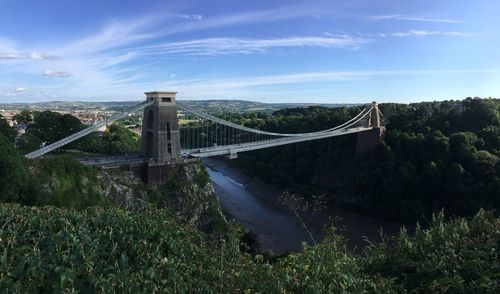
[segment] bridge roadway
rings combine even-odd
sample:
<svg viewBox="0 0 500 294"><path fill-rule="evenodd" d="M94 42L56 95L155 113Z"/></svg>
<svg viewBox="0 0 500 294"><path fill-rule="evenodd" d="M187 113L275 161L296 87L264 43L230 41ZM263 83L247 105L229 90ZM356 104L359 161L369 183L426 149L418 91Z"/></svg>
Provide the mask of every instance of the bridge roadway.
<svg viewBox="0 0 500 294"><path fill-rule="evenodd" d="M321 133L306 135L299 137L289 137L255 142L227 145L196 149L182 150L183 158L192 157L198 158L228 155L234 158L238 153L290 144L326 138L365 131L371 130L373 128L359 127L327 133ZM137 154L132 155L122 156L85 157L77 159L83 164L93 166L104 166L111 167L129 164L129 165L148 164L152 165L161 163L154 162L151 158L142 157ZM160 164L170 164L168 162Z"/></svg>
<svg viewBox="0 0 500 294"><path fill-rule="evenodd" d="M123 156L112 156L92 157L76 158L83 164L93 166L118 166L128 164L132 165L136 164L140 164L152 162L152 159L139 156L137 153L133 155Z"/></svg>
<svg viewBox="0 0 500 294"><path fill-rule="evenodd" d="M346 129L325 133L312 133L298 137L288 137L255 142L236 144L195 149L183 150L183 154L189 154L189 156L201 158L202 157L207 157L225 155L235 156L237 153L267 148L308 141L315 140L337 136L366 131L373 129L372 127L359 127Z"/></svg>

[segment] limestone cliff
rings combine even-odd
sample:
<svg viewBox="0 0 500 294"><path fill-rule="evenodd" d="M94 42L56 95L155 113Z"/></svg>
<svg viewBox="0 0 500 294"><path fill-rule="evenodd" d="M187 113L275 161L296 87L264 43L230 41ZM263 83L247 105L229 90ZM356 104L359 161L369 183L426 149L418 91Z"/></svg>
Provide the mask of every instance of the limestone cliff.
<svg viewBox="0 0 500 294"><path fill-rule="evenodd" d="M140 178L135 175L133 171L124 169L107 169L103 170L100 170L98 174L98 178L102 194L109 198L119 206L127 210L133 211L144 208L146 204L147 192L146 185L142 182Z"/></svg>
<svg viewBox="0 0 500 294"><path fill-rule="evenodd" d="M158 208L163 208L168 207L173 209L180 218L193 225L211 230L224 225L226 221L218 202L208 175L203 165L199 162L189 162L191 163L179 164L169 168L166 184L158 186L147 185L132 171L124 168L116 169L100 170L98 177L103 194L111 199L121 207L128 210L134 210L143 209L152 205Z"/></svg>

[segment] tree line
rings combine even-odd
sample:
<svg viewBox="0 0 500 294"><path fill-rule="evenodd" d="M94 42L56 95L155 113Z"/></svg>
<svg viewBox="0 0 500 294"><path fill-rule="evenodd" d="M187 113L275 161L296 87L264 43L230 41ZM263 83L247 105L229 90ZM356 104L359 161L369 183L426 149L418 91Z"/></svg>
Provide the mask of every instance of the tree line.
<svg viewBox="0 0 500 294"><path fill-rule="evenodd" d="M388 121L385 142L372 152L361 154L355 153L356 135L352 135L261 150L241 154L237 162L240 166L268 182L283 188L291 188L301 192L305 195L312 194L317 190L329 192L330 200L363 212L394 220L413 221L427 217L443 208L451 215L464 216L475 214L480 208L495 209L500 208L500 100L468 98L462 101L451 101L404 104L383 103L379 106ZM290 133L315 131L328 128L347 120L361 109L356 107L349 109L312 107L280 110L270 115L226 115L229 119L265 130Z"/></svg>

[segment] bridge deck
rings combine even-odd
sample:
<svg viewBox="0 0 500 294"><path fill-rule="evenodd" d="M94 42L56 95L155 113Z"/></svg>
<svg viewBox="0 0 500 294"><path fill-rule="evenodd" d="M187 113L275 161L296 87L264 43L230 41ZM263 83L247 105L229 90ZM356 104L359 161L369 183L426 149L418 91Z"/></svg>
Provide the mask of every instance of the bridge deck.
<svg viewBox="0 0 500 294"><path fill-rule="evenodd" d="M225 155L237 154L237 153L255 150L273 147L302 142L326 138L360 132L371 130L373 128L359 127L360 128L355 128L325 133L312 134L308 136L298 137L290 137L254 142L238 144L219 146L204 148L187 150L183 150L183 152L187 153L191 156L196 157L207 157Z"/></svg>
<svg viewBox="0 0 500 294"><path fill-rule="evenodd" d="M182 150L182 154L184 158L191 157L198 157L196 158L215 156L226 155L234 156L238 153L302 142L367 131L373 129L373 126L380 126L379 111L375 102L364 110L351 119L344 123L335 127L316 132L291 134L268 132L239 125L188 107L182 103L176 104L182 109L198 117L229 128L227 133L230 137L221 139L222 142L235 142L234 138L231 139L231 135L237 138L231 130L238 130L262 136L254 136L254 141L250 142L209 147L193 148L198 146L191 145L189 149ZM35 158L63 146L95 131L99 128L138 111L152 104L152 101L145 101L125 112L114 115L105 121L87 128L58 141L26 155L27 158ZM81 162L87 165L102 166L144 164L152 165L157 164L168 164L168 162L155 162L151 159L136 155L134 156L112 156L80 159ZM354 126L367 116L369 123L361 127L356 127ZM208 126L204 135L208 139ZM259 138L267 138L264 136L272 136L264 140L259 140ZM206 144L201 144L207 146L210 142L206 139ZM198 127L198 138L201 134ZM168 148L165 146L159 146L162 148ZM217 128L215 128L216 135L217 137ZM375 111L375 115L371 114Z"/></svg>

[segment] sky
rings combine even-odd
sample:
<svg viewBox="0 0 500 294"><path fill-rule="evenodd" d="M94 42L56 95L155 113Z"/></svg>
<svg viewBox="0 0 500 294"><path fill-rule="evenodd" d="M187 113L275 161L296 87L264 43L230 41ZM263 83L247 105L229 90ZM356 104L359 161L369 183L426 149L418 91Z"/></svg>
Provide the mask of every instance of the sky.
<svg viewBox="0 0 500 294"><path fill-rule="evenodd" d="M329 0L325 1L279 0L198 0L169 1L151 0L132 1L118 0L0 0L0 103L51 101L55 100L108 101L142 100L146 91L177 91L178 99L241 99L265 102L343 103L428 101L474 97L500 97L500 0L459 1L455 0Z"/></svg>

